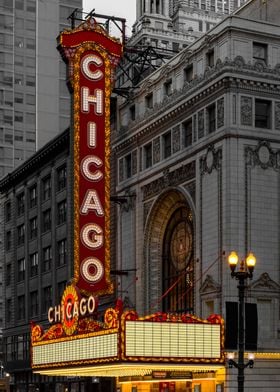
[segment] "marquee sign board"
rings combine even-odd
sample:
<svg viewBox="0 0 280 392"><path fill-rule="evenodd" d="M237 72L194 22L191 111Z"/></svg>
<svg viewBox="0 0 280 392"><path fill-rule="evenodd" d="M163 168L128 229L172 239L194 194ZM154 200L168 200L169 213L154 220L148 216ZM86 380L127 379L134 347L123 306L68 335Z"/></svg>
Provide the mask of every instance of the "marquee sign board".
<svg viewBox="0 0 280 392"><path fill-rule="evenodd" d="M84 293L107 294L112 292L112 284L110 280L110 97L113 81L113 72L122 52L122 45L116 40L111 38L103 28L96 24L94 18L90 18L73 30L63 32L59 38L59 49L64 60L68 63L69 77L69 82L73 91L73 115L74 133L73 137L74 197L74 284Z"/></svg>
<svg viewBox="0 0 280 392"><path fill-rule="evenodd" d="M112 375L118 367L119 375L130 374L139 374L140 369L143 374L143 365L150 369L152 363L159 364L157 369L162 370L162 364L171 364L178 365L187 364L209 366L224 364L223 348L224 328L223 320L219 316L215 315L203 320L191 315L176 315L161 313L139 318L135 311L127 311L123 313L119 309L108 308L105 313L103 324L94 321L81 323L77 327L76 334L68 337L65 331L57 326L51 327L49 331L45 332L37 325L32 327L32 364L33 370L39 373L52 375L61 374L85 374L85 367L92 365L99 366L88 368L88 372L101 376L108 372ZM128 371L128 366L135 366Z"/></svg>

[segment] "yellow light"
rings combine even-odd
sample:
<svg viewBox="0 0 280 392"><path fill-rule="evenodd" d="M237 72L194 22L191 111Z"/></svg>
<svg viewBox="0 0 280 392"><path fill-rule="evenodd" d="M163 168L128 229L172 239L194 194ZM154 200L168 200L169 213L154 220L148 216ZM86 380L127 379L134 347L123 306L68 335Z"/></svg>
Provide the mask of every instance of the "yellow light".
<svg viewBox="0 0 280 392"><path fill-rule="evenodd" d="M246 260L246 264L248 268L254 268L256 264L256 258L252 252L250 252L247 257Z"/></svg>
<svg viewBox="0 0 280 392"><path fill-rule="evenodd" d="M234 251L232 251L228 257L228 261L230 266L232 267L236 267L236 266L238 262L238 256L236 252Z"/></svg>

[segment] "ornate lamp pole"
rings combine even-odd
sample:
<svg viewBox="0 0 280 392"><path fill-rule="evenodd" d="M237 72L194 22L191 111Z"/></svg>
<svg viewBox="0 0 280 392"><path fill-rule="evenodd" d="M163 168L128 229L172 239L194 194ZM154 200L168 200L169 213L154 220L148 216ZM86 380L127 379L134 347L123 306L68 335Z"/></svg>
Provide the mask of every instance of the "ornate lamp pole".
<svg viewBox="0 0 280 392"><path fill-rule="evenodd" d="M244 392L244 369L248 367L253 368L254 362L252 358L246 363L244 363L244 357L245 345L244 332L245 326L244 328L245 300L245 290L248 286L244 283L248 278L252 279L253 275L253 271L256 263L256 259L253 253L249 253L246 259L246 265L244 260L241 260L238 272L236 269L238 262L238 256L236 252L232 251L229 256L228 259L229 266L231 270L231 276L237 280L238 280L239 306L238 309L238 362L235 362L233 358L229 358L229 362L228 363L230 368L234 367L238 369L238 392Z"/></svg>

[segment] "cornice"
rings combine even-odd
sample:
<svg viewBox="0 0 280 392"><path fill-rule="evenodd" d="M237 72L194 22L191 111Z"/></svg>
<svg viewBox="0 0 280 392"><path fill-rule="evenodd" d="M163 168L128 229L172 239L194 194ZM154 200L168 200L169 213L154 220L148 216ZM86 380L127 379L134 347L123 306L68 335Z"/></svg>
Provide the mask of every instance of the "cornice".
<svg viewBox="0 0 280 392"><path fill-rule="evenodd" d="M238 55L233 61L227 58L224 61L218 60L213 68L208 67L200 77L196 76L190 83L186 82L180 90L176 90L161 102L155 104L153 109L147 109L143 115L130 122L123 130L121 135L113 141L114 148L118 151L124 148L129 144L136 142L140 138L170 120L173 116L177 116L189 107L201 102L204 99L210 96L219 89L226 88L236 88L254 92L262 92L270 95L276 92L279 94L280 90L280 62L273 68L266 66L259 62L252 64L249 61L246 65L244 58ZM155 88L156 82L148 79L140 87L140 91L147 91L147 87L151 90ZM127 135L128 128L131 134ZM162 74L158 75L161 79ZM135 97L140 93L136 93Z"/></svg>
<svg viewBox="0 0 280 392"><path fill-rule="evenodd" d="M36 153L21 165L13 171L5 176L0 181L0 193L4 193L13 186L17 184L22 180L27 178L28 176L36 171L45 164L49 162L60 152L64 151L68 151L69 145L69 140L70 132L69 128L62 133L48 143Z"/></svg>

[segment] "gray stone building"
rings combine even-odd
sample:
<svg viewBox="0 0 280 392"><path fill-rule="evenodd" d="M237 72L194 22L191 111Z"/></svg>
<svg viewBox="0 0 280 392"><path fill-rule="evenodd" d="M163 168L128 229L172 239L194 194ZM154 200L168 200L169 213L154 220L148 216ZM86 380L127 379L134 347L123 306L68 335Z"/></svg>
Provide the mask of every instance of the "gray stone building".
<svg viewBox="0 0 280 392"><path fill-rule="evenodd" d="M58 136L9 175L0 180L1 198L1 221L3 225L1 248L1 258L4 262L4 316L3 346L5 371L9 372L11 376L11 384L14 391L28 391L43 387L39 384L46 383L46 390L52 390L48 382L31 373L30 364L30 332L29 322L39 320L44 324L47 320L47 311L50 304L58 303L67 282L72 275L72 267L68 260L71 248L68 236L71 216L67 212L71 203L70 196L69 166L69 129Z"/></svg>
<svg viewBox="0 0 280 392"><path fill-rule="evenodd" d="M118 295L123 296L127 304L143 315L158 311L191 312L203 318L214 312L226 316L227 305L238 300L237 282L231 278L227 257L234 248L243 259L250 250L256 255L257 261L253 279L248 282L245 302L256 305L258 318L258 338L254 369L246 369L246 390L277 390L279 386L280 349L279 324L280 271L279 266L279 167L278 157L280 153L279 99L280 77L280 30L278 24L280 9L278 1L252 1L225 19L149 76L133 90L127 98L119 98L112 146L116 160L116 195L127 200L120 208L117 235L118 253L117 268L129 272L119 278ZM224 390L237 390L236 371L225 367ZM247 332L254 334L254 326L247 324Z"/></svg>
<svg viewBox="0 0 280 392"><path fill-rule="evenodd" d="M56 38L61 30L71 25L68 18L75 8L82 9L82 0L53 0L45 2L33 0L2 0L0 6L0 42L1 46L0 57L0 178L18 166L58 133L70 126L70 97L65 82L65 67L59 56L55 46Z"/></svg>

